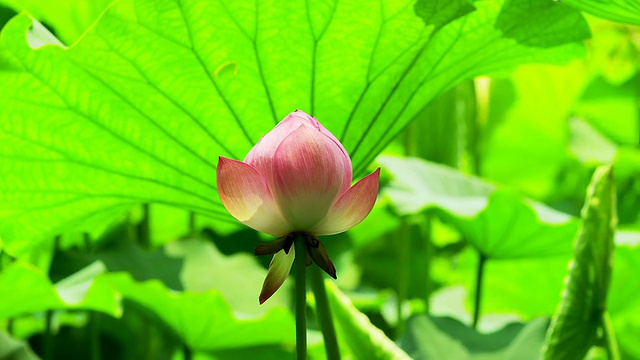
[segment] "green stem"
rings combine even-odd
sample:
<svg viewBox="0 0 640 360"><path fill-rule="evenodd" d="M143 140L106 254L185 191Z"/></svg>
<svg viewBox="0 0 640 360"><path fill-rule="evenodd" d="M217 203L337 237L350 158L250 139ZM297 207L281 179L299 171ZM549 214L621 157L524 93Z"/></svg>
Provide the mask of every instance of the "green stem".
<svg viewBox="0 0 640 360"><path fill-rule="evenodd" d="M147 249L151 248L150 233L150 207L148 203L144 203L142 206L142 218L140 222L137 227L137 236L138 244Z"/></svg>
<svg viewBox="0 0 640 360"><path fill-rule="evenodd" d="M187 344L183 344L182 346L183 360L192 360L193 356L193 353L191 349Z"/></svg>
<svg viewBox="0 0 640 360"><path fill-rule="evenodd" d="M398 275L396 311L397 318L396 331L396 339L399 339L404 328L405 322L402 310L407 294L410 272L410 254L411 250L410 235L410 230L407 218L401 220L398 236L399 259L398 260Z"/></svg>
<svg viewBox="0 0 640 360"><path fill-rule="evenodd" d="M11 263L12 260L10 256L3 251L5 250L0 250L0 272L2 272L4 268L4 262L5 254L8 259ZM13 332L14 322L13 318L8 318L7 321L6 330L9 335L13 335Z"/></svg>
<svg viewBox="0 0 640 360"><path fill-rule="evenodd" d="M54 357L54 341L52 331L53 310L50 309L45 312L45 328L43 336L43 360L52 360ZM60 247L61 235L56 235L53 240L53 250L54 256L57 251Z"/></svg>
<svg viewBox="0 0 640 360"><path fill-rule="evenodd" d="M480 146L483 128L481 122L485 119L480 119L480 115L478 109L477 95L475 85L472 79L461 84L456 88L458 93L458 99L463 101L464 103L469 109L470 114L464 117L466 121L467 139L467 152L471 158L470 161L473 167L472 172L477 175L481 175L482 166L481 159Z"/></svg>
<svg viewBox="0 0 640 360"><path fill-rule="evenodd" d="M606 343L606 349L608 356L608 360L619 360L621 359L617 342L613 327L608 311L605 310L602 315L602 325L605 339Z"/></svg>
<svg viewBox="0 0 640 360"><path fill-rule="evenodd" d="M326 353L328 359L339 359L341 358L332 316L324 281L324 276L322 271L319 267L315 266L311 268L311 284L316 302L316 306L317 320L320 326L323 335Z"/></svg>
<svg viewBox="0 0 640 360"><path fill-rule="evenodd" d="M478 324L480 313L482 293L482 289L484 272L485 263L487 259L484 254L480 253L479 257L476 280L475 290L474 309L472 325L473 328L476 329Z"/></svg>
<svg viewBox="0 0 640 360"><path fill-rule="evenodd" d="M295 255L295 300L296 326L296 351L297 359L300 360L306 359L306 351L307 343L306 332L307 328L306 321L306 252L306 246L304 236L296 234L294 239Z"/></svg>
<svg viewBox="0 0 640 360"><path fill-rule="evenodd" d="M90 339L91 343L90 350L91 356L91 360L100 360L101 358L100 330L99 323L99 318L100 314L94 311L90 311L89 314Z"/></svg>
<svg viewBox="0 0 640 360"><path fill-rule="evenodd" d="M48 309L45 313L45 331L43 335L43 360L50 360L54 358L54 354L52 328L52 323L53 311Z"/></svg>
<svg viewBox="0 0 640 360"><path fill-rule="evenodd" d="M430 295L432 286L431 275L431 264L433 260L433 255L434 247L432 241L431 231L432 227L432 215L429 213L424 213L420 229L420 240L423 244L424 268L423 275L424 273L424 289L425 311L428 315L430 312Z"/></svg>

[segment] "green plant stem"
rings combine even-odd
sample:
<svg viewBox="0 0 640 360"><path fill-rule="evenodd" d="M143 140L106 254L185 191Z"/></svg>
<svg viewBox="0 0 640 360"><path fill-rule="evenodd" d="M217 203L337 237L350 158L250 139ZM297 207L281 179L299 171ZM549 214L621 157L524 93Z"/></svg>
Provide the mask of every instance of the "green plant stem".
<svg viewBox="0 0 640 360"><path fill-rule="evenodd" d="M478 324L480 313L482 293L483 280L485 263L487 258L484 254L480 253L479 258L477 271L476 276L474 307L472 326L475 330Z"/></svg>
<svg viewBox="0 0 640 360"><path fill-rule="evenodd" d="M50 360L54 358L54 354L52 328L52 323L53 311L48 309L45 313L45 330L43 336L43 360Z"/></svg>
<svg viewBox="0 0 640 360"><path fill-rule="evenodd" d="M430 312L430 295L432 286L431 273L431 266L433 259L434 246L432 242L432 215L429 213L424 213L419 227L420 233L419 241L421 241L423 258L424 264L422 274L424 274L424 291L425 311L428 315Z"/></svg>
<svg viewBox="0 0 640 360"><path fill-rule="evenodd" d="M315 266L310 271L311 275L310 280L316 303L316 308L317 320L323 334L324 342L327 358L332 360L341 358L331 311L328 299L322 271L319 267Z"/></svg>
<svg viewBox="0 0 640 360"><path fill-rule="evenodd" d="M9 255L4 252L4 250L0 250L0 272L2 272L4 268L4 261L5 256L7 257L9 262L12 262L13 260ZM13 318L8 318L10 319L7 319L6 331L9 335L13 335L13 328L14 322Z"/></svg>
<svg viewBox="0 0 640 360"><path fill-rule="evenodd" d="M90 311L89 316L90 338L91 344L90 348L91 360L100 360L101 358L100 328L100 314L95 311Z"/></svg>
<svg viewBox="0 0 640 360"><path fill-rule="evenodd" d="M147 249L151 248L150 233L150 207L148 203L144 203L142 206L142 218L139 223L137 227L137 238L138 244Z"/></svg>
<svg viewBox="0 0 640 360"><path fill-rule="evenodd" d="M608 311L605 310L602 315L602 319L601 319L604 336L606 343L606 349L608 356L608 360L619 360L621 359L617 342L613 327Z"/></svg>
<svg viewBox="0 0 640 360"><path fill-rule="evenodd" d="M472 167L472 173L480 176L482 171L481 155L480 146L483 128L481 123L487 119L481 119L481 115L478 110L478 106L476 88L473 80L469 80L462 83L456 87L458 99L462 101L468 109L470 114L464 117L463 121L466 120L466 132L467 152L470 158L470 163Z"/></svg>
<svg viewBox="0 0 640 360"><path fill-rule="evenodd" d="M294 240L295 254L295 303L296 325L296 359L301 360L306 359L306 350L307 345L306 330L307 330L306 319L306 246L304 237L297 233Z"/></svg>
<svg viewBox="0 0 640 360"><path fill-rule="evenodd" d="M398 266L398 275L396 311L397 318L396 331L396 339L399 339L404 328L405 322L403 314L403 305L407 296L407 291L409 282L410 270L410 253L411 251L410 226L406 218L401 220L398 236L398 249L399 253Z"/></svg>
<svg viewBox="0 0 640 360"><path fill-rule="evenodd" d="M193 353L191 349L187 344L183 344L182 346L183 360L192 360L193 356Z"/></svg>

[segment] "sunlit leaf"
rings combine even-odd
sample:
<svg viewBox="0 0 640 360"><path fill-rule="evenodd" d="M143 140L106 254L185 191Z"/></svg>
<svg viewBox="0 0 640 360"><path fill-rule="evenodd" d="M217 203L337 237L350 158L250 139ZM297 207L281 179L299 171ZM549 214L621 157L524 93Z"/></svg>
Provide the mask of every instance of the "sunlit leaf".
<svg viewBox="0 0 640 360"><path fill-rule="evenodd" d="M459 340L442 331L426 316L410 318L407 323L407 329L402 338L400 344L405 351L414 359L440 359L449 357L459 359L470 359L469 351L465 347Z"/></svg>
<svg viewBox="0 0 640 360"><path fill-rule="evenodd" d="M640 92L637 86L632 82L619 86L615 86L605 79L598 77L593 80L585 90L580 100L577 105L576 113L595 127L598 131L617 144L622 145L636 145L640 134L640 126L637 121L637 107L635 102ZM607 49L610 51L616 51L618 50Z"/></svg>
<svg viewBox="0 0 640 360"><path fill-rule="evenodd" d="M427 162L421 159L382 157L378 160L395 178L385 190L398 212L404 215L413 214L432 208L460 230L467 241L488 258L520 258L554 256L570 252L571 243L577 229L577 223L570 216L503 190L494 190L495 187L477 178L465 175L455 169Z"/></svg>
<svg viewBox="0 0 640 360"><path fill-rule="evenodd" d="M560 2L545 0L506 0L496 23L497 28L503 31L504 35L526 45L532 46L549 47L575 41L581 41L589 37L589 27L580 13Z"/></svg>
<svg viewBox="0 0 640 360"><path fill-rule="evenodd" d="M260 305L258 299L267 271L255 261L255 256L244 253L237 253L226 257L211 242L193 238L172 242L165 247L168 255L182 258L184 263L180 273L180 278L185 290L200 292L211 289L215 289L220 292L233 308L237 312L249 315L260 315L275 307L285 307L290 304L291 294L291 285L288 281L264 304ZM210 276L202 276L202 274L210 274Z"/></svg>
<svg viewBox="0 0 640 360"><path fill-rule="evenodd" d="M449 1L431 0L418 0L414 6L417 15L423 18L423 19L427 25L434 25L437 29L450 22L475 10L473 4L473 0L453 0Z"/></svg>
<svg viewBox="0 0 640 360"><path fill-rule="evenodd" d="M551 317L554 313L560 300L563 287L563 281L566 276L567 264L571 258L570 254L557 256L491 260L486 262L483 273L482 295L481 304L482 316L479 322L479 326L484 326L492 314L512 314L526 321L539 317ZM471 313L474 299L473 295L476 285L478 254L475 249L468 248L457 255L452 261L446 262L442 261L437 263L438 268L434 271L438 276L435 280L451 286L463 286L466 291L462 305L465 313L455 314L458 318L471 321ZM530 289L537 289L533 293Z"/></svg>
<svg viewBox="0 0 640 360"><path fill-rule="evenodd" d="M268 311L261 317L238 319L220 293L214 290L199 293L191 292L178 293L168 289L157 280L138 283L127 273L114 273L104 274L105 266L98 262L53 285L43 273L27 264L15 263L0 274L0 293L12 295L0 302L0 320L54 309L67 310L96 310L118 318L122 314L121 299L130 301L146 309L194 350L216 350L272 344L293 344L294 327L291 313L282 307Z"/></svg>
<svg viewBox="0 0 640 360"><path fill-rule="evenodd" d="M606 309L606 302L612 270L613 243L614 231L617 223L615 193L612 169L608 166L600 166L594 174L588 192L582 215L582 225L575 246L575 254L569 271L569 275L559 308L554 317L546 340L544 354L544 359L570 359L583 358L591 347L595 345L598 329L601 325L603 313Z"/></svg>
<svg viewBox="0 0 640 360"><path fill-rule="evenodd" d="M640 3L635 0L563 0L562 2L566 4L599 17L614 21L640 25Z"/></svg>
<svg viewBox="0 0 640 360"><path fill-rule="evenodd" d="M52 309L79 309L100 311L115 317L120 317L122 311L117 291L98 275L104 273L105 269L104 265L99 262L94 263L81 271L53 285L45 274L40 270L28 264L16 262L0 273L0 294L7 294L0 303L0 319L7 319L12 317L46 311Z"/></svg>
<svg viewBox="0 0 640 360"><path fill-rule="evenodd" d="M488 334L479 333L454 319L446 317L430 317L425 315L411 318L407 324L408 329L401 341L402 347L415 359L433 360L440 359L492 359L496 360L525 359L537 360L539 351L543 344L547 323L547 319L536 319L527 324L513 323L496 332Z"/></svg>
<svg viewBox="0 0 640 360"><path fill-rule="evenodd" d="M39 360L40 358L34 354L27 342L17 340L13 338L8 334L4 332L0 331L0 360Z"/></svg>
<svg viewBox="0 0 640 360"><path fill-rule="evenodd" d="M502 9L499 1L477 2L476 10L443 25L437 33L413 12L413 1L384 1L372 3L355 0L322 3L295 1L274 5L265 0L253 3L194 0L124 0L115 3L78 43L66 49L55 45L34 46L56 42L25 15L18 16L3 29L0 41L0 79L5 94L0 99L3 180L0 184L0 231L11 254L25 253L33 244L82 225L100 211L122 211L139 202L155 202L183 208L211 217L231 220L216 195L215 168L218 154L239 159L286 114L298 108L313 114L341 139L352 156L356 174L362 174L370 161L436 96L457 82L477 75L512 69L526 62L561 62L585 54L582 44L574 41L558 44L556 36L537 37L536 46L527 46L504 36L494 25ZM585 35L578 26L567 31L579 38ZM535 35L522 28L522 36ZM352 19L357 9L358 21Z"/></svg>
<svg viewBox="0 0 640 360"><path fill-rule="evenodd" d="M0 0L0 4L8 7L18 12L26 11L39 20L53 27L56 33L67 44L71 44L77 40L80 36L98 17L113 0L93 0L89 1L79 0L51 1L29 0Z"/></svg>
<svg viewBox="0 0 640 360"><path fill-rule="evenodd" d="M158 281L152 280L140 283L136 282L127 273L118 273L109 275L109 280L120 292L125 300L131 301L151 312L155 318L162 322L193 350L205 350L209 351L272 344L292 345L294 341L294 323L292 314L285 308L272 309L264 315L258 318L237 318L228 304L219 292L214 290L199 293L187 291L181 293L177 293L167 288Z"/></svg>
<svg viewBox="0 0 640 360"><path fill-rule="evenodd" d="M341 292L336 285L329 281L325 281L330 306L339 337L348 347L354 358L361 359L410 359L410 357L402 350L381 331L372 324L367 317L356 309L349 298Z"/></svg>
<svg viewBox="0 0 640 360"><path fill-rule="evenodd" d="M616 145L599 132L592 126L583 120L578 118L572 118L569 122L571 133L570 149L573 155L581 161L587 164L603 164L612 163L616 157L617 149Z"/></svg>

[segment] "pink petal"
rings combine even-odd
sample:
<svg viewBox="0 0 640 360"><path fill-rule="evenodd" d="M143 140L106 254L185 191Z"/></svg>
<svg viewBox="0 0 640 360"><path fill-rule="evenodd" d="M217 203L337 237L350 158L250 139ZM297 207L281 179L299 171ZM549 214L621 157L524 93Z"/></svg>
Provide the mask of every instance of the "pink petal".
<svg viewBox="0 0 640 360"><path fill-rule="evenodd" d="M267 184L265 180L255 168L242 162L220 157L217 169L217 182L218 192L223 204L232 216L253 229L276 236L286 235L292 231L291 225L286 222L280 213Z"/></svg>
<svg viewBox="0 0 640 360"><path fill-rule="evenodd" d="M334 141L320 132L314 126L302 125L286 137L278 147L275 153L273 165L273 171L274 183L271 189L285 219L297 230L303 231L309 229L323 219L335 199L348 189L351 179L351 163L349 158Z"/></svg>
<svg viewBox="0 0 640 360"><path fill-rule="evenodd" d="M293 132L304 126L313 131L317 137L332 143L346 160L349 174L349 178L345 181L343 190L346 191L351 183L351 163L348 154L336 137L323 126L314 118L299 109L284 118L277 126L264 136L251 150L244 159L245 163L252 165L264 176L270 186L274 186L273 167L274 156L276 150L287 137Z"/></svg>
<svg viewBox="0 0 640 360"><path fill-rule="evenodd" d="M361 222L370 212L375 202L377 196L379 184L380 169L378 169L371 174L363 178L352 187L333 204L325 218L318 224L311 229L310 232L317 235L331 235L343 232L353 227Z"/></svg>
<svg viewBox="0 0 640 360"><path fill-rule="evenodd" d="M263 284L262 290L259 297L260 304L262 304L272 296L280 287L284 282L288 276L294 260L295 258L295 252L294 245L292 245L288 254L283 250L282 250L275 254L271 261L267 275Z"/></svg>

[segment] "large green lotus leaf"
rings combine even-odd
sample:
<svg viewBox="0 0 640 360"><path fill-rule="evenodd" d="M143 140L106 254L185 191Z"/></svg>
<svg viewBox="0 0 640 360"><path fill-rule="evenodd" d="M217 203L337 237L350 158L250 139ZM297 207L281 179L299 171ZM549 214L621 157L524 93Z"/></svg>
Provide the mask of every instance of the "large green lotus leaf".
<svg viewBox="0 0 640 360"><path fill-rule="evenodd" d="M4 332L0 331L0 360L38 360L40 359L31 349L28 343L23 341L14 339L8 334Z"/></svg>
<svg viewBox="0 0 640 360"><path fill-rule="evenodd" d="M577 229L577 221L567 215L504 190L500 190L478 178L465 175L455 169L414 158L379 157L378 162L393 175L393 179L384 191L400 214L408 215L429 209L434 209L459 229L467 240L486 257L495 259L541 257L568 254L571 250L571 245Z"/></svg>
<svg viewBox="0 0 640 360"><path fill-rule="evenodd" d="M613 174L610 166L600 166L594 174L588 192L582 215L582 224L576 241L574 257L569 270L569 274L560 305L553 319L545 344L544 359L570 359L583 358L592 346L596 345L598 328L602 325L603 312L606 311L606 301L611 277L614 242L614 231L617 223L615 194Z"/></svg>
<svg viewBox="0 0 640 360"><path fill-rule="evenodd" d="M412 0L374 2L356 0L321 2L290 1L276 4L266 0L251 3L197 0L122 0L110 7L96 24L73 46L66 48L24 14L7 23L0 37L0 83L4 84L1 99L0 131L3 178L0 184L0 230L9 252L17 256L39 241L81 225L88 215L150 201L179 207L214 218L230 220L216 193L215 170L219 154L241 160L253 145L285 115L298 108L313 114L338 136L352 156L356 175L361 176L372 159L436 96L462 79L512 68L527 62L560 62L585 54L580 40L589 35L578 25L569 30L572 40L560 45L548 34L548 46L527 45L507 37L494 26L501 9L501 1L477 2L476 10L454 20L434 32L414 12ZM518 25L519 13L512 11L504 21Z"/></svg>
<svg viewBox="0 0 640 360"><path fill-rule="evenodd" d="M61 1L25 0L0 0L0 4L9 7L17 12L26 11L40 21L44 22L53 27L56 33L65 44L70 44L76 41L81 35L99 16L105 9L112 0L67 0Z"/></svg>
<svg viewBox="0 0 640 360"><path fill-rule="evenodd" d="M570 5L576 8L589 13L609 20L626 23L640 25L640 3L635 0L563 0L563 3Z"/></svg>
<svg viewBox="0 0 640 360"><path fill-rule="evenodd" d="M640 126L637 120L637 99L640 94L637 84L632 81L620 86L615 86L602 77L596 77L591 82L582 96L575 109L576 115L586 120L610 140L619 145L637 145L640 134ZM608 58L609 62L614 61ZM613 51L609 48L609 52Z"/></svg>
<svg viewBox="0 0 640 360"><path fill-rule="evenodd" d="M475 10L473 4L473 0L453 0L449 1L429 0L418 0L414 6L416 14L422 18L428 24L433 25L437 28L439 28L455 19L463 16Z"/></svg>
<svg viewBox="0 0 640 360"><path fill-rule="evenodd" d="M0 29L13 17L17 14L15 11L9 8L4 6L0 3Z"/></svg>
<svg viewBox="0 0 640 360"><path fill-rule="evenodd" d="M345 344L354 358L359 359L410 359L408 355L402 350L379 329L375 327L365 315L357 310L350 299L340 291L336 285L330 281L325 281L329 302L339 339Z"/></svg>
<svg viewBox="0 0 640 360"><path fill-rule="evenodd" d="M267 271L256 260L255 256L244 253L237 253L227 256L221 253L216 246L209 241L195 238L189 238L167 244L164 249L168 255L181 258L184 263L180 272L180 279L185 290L201 292L211 289L219 291L236 312L254 316L263 314L274 307L286 307L290 305L291 295L291 283L287 281L268 301L260 305L258 299ZM211 276L203 276L203 274L211 274ZM225 274L220 276L214 274Z"/></svg>
<svg viewBox="0 0 640 360"><path fill-rule="evenodd" d="M104 273L106 269L102 263L96 262L69 277L62 280L54 285L50 281L45 273L29 264L17 262L0 272L0 293L5 295L0 303L0 319L6 319L18 316L41 312L52 309L80 309L100 311L113 316L119 317L122 311L117 291L98 275Z"/></svg>
<svg viewBox="0 0 640 360"><path fill-rule="evenodd" d="M513 323L506 326L500 330L489 334L480 333L455 319L446 317L431 317L424 315L410 318L407 324L407 330L401 340L401 346L415 359L433 360L440 359L472 360L527 359L535 360L539 358L538 354L543 344L547 323L546 319L536 319L527 324Z"/></svg>
<svg viewBox="0 0 640 360"><path fill-rule="evenodd" d="M495 27L504 32L505 36L512 38L523 44L534 46L547 47L563 44L570 41L582 40L576 37L578 33L589 33L588 26L581 15L573 9L559 2L546 0L505 0ZM576 29L581 30L576 33Z"/></svg>
<svg viewBox="0 0 640 360"><path fill-rule="evenodd" d="M615 160L618 149L616 145L587 122L579 118L572 118L569 122L572 136L569 144L569 148L572 154L581 162L587 164L602 164L611 163Z"/></svg>
<svg viewBox="0 0 640 360"><path fill-rule="evenodd" d="M137 282L127 273L104 273L105 266L98 262L53 285L44 273L30 265L17 262L0 273L0 293L8 294L0 304L0 318L4 319L54 309L67 309L95 310L117 317L122 314L121 299L133 302L149 311L194 350L217 350L271 344L294 344L294 322L291 313L282 307L268 311L260 317L238 319L220 293L214 290L203 292L188 292L178 293L167 288L157 280Z"/></svg>
<svg viewBox="0 0 640 360"><path fill-rule="evenodd" d="M293 346L294 340L294 320L291 312L284 308L272 309L262 316L257 318L248 318L238 319L234 314L231 308L219 292L214 290L203 292L194 292L188 291L177 293L167 288L160 281L152 280L140 283L133 280L128 273L115 273L109 275L109 281L122 295L124 299L133 302L149 311L184 341L193 350L209 351L272 344L276 343Z"/></svg>
<svg viewBox="0 0 640 360"><path fill-rule="evenodd" d="M530 320L537 317L551 317L555 311L560 300L568 262L572 258L570 254L558 256L530 258L500 259L486 261L484 266L482 290L480 326L486 326L490 318L483 315L499 314L503 316L513 314L524 320ZM439 281L446 285L453 286L463 286L466 292L464 299L461 304L469 315L473 305L478 265L478 255L475 249L467 248L455 258L455 267L450 261L443 264L438 264L437 273ZM467 318L455 312L446 314L454 315L462 320Z"/></svg>

